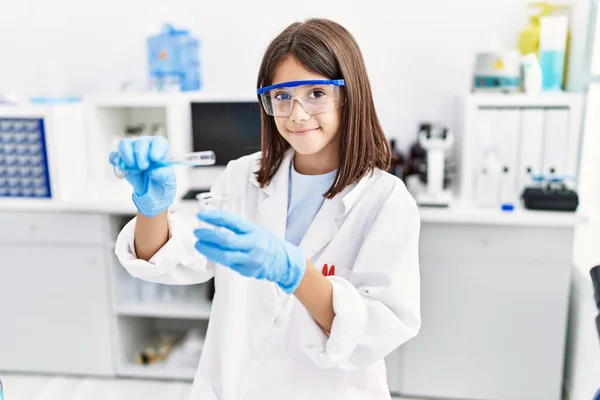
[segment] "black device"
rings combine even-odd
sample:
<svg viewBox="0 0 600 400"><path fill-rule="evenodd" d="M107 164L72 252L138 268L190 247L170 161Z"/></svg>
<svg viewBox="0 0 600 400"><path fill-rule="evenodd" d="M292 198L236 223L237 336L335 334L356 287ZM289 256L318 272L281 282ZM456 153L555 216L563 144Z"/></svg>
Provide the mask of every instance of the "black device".
<svg viewBox="0 0 600 400"><path fill-rule="evenodd" d="M260 150L261 136L261 122L260 103L249 101L247 102L192 102L191 107L193 146L193 151L206 151L211 150L215 152L217 166L226 166L228 162Z"/></svg>
<svg viewBox="0 0 600 400"><path fill-rule="evenodd" d="M598 316L596 318L596 322L599 338L600 340L600 265L592 268L590 272L592 281L593 282L595 302L599 312Z"/></svg>
<svg viewBox="0 0 600 400"><path fill-rule="evenodd" d="M524 204L527 209L535 210L564 211L571 212L576 211L579 203L579 199L577 194L575 191L567 189L554 190L535 187L528 187L523 192L522 197Z"/></svg>

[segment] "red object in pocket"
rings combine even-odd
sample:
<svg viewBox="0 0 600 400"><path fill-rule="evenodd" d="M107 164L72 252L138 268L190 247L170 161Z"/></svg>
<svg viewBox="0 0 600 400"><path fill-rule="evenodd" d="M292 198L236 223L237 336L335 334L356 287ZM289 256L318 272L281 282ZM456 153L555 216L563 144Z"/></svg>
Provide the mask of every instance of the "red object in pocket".
<svg viewBox="0 0 600 400"><path fill-rule="evenodd" d="M325 276L330 276L335 275L335 265L333 265L330 267L328 267L328 264L324 264L322 271L322 274Z"/></svg>

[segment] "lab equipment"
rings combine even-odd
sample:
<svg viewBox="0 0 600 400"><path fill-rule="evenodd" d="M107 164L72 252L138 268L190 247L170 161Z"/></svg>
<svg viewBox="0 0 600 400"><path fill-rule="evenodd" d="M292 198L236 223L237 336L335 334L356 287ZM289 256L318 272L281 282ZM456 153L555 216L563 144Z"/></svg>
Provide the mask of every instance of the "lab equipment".
<svg viewBox="0 0 600 400"><path fill-rule="evenodd" d="M530 94L539 94L542 90L542 72L540 64L536 54L534 53L529 53L522 58L523 89L525 93Z"/></svg>
<svg viewBox="0 0 600 400"><path fill-rule="evenodd" d="M180 166L193 167L214 165L216 158L214 151L202 151L200 152L192 152L176 157L171 157L165 160L151 162L148 168L150 170L173 166ZM113 166L114 172L117 177L121 179L126 177L126 175L130 172L136 171L136 168L128 167L122 159L119 159Z"/></svg>
<svg viewBox="0 0 600 400"><path fill-rule="evenodd" d="M518 47L522 55L533 53L537 55L539 50L540 34L540 18L546 16L551 15L552 11L558 7L549 3L541 2L529 4L528 12L531 24L520 33L518 41Z"/></svg>
<svg viewBox="0 0 600 400"><path fill-rule="evenodd" d="M178 343L172 351L166 361L167 366L175 368L196 368L200 360L205 340L205 339L199 328L190 328L182 339Z"/></svg>
<svg viewBox="0 0 600 400"><path fill-rule="evenodd" d="M426 165L427 177L425 190L417 193L416 200L419 205L426 206L445 207L449 205L452 199L452 195L449 189L444 188L444 184L446 168L445 161L445 156L448 151L454 144L454 135L448 128L437 125L429 125L428 129L424 129L419 132L419 142L421 146L426 152Z"/></svg>
<svg viewBox="0 0 600 400"><path fill-rule="evenodd" d="M573 180L573 178L565 177L536 175L532 177L533 182L537 182L537 186L527 187L523 192L522 196L525 208L536 210L563 211L575 212L578 207L579 203L578 194L573 190L569 188L566 182L568 180Z"/></svg>
<svg viewBox="0 0 600 400"><path fill-rule="evenodd" d="M590 273L594 289L594 297L596 306L599 312L600 312L600 265L593 267L590 271ZM600 314L596 318L596 322L599 339L600 339Z"/></svg>
<svg viewBox="0 0 600 400"><path fill-rule="evenodd" d="M477 206L501 209L503 204L511 204L516 207L521 204L521 193L532 184L532 176L541 174L562 177L571 176L577 186L580 142L580 120L582 99L581 95L564 93L551 96L543 94L536 96L523 95L469 94L463 98L461 127L459 136L456 157L461 161L459 190L461 201Z"/></svg>
<svg viewBox="0 0 600 400"><path fill-rule="evenodd" d="M148 365L164 361L170 354L174 347L180 339L178 336L167 332L160 332L157 338L144 349L136 354L135 360L138 365Z"/></svg>
<svg viewBox="0 0 600 400"><path fill-rule="evenodd" d="M199 212L210 210L221 210L229 212L233 214L239 214L240 210L241 199L239 197L229 194L224 194L218 195L212 192L205 192L203 193L199 193L196 197L199 207ZM213 226L200 220L199 227L211 229Z"/></svg>
<svg viewBox="0 0 600 400"><path fill-rule="evenodd" d="M212 192L205 192L197 195L196 198L198 202L200 211L213 210L223 210L235 214L239 213L241 199L235 195L229 194L221 194L219 195Z"/></svg>
<svg viewBox="0 0 600 400"><path fill-rule="evenodd" d="M539 58L542 71L543 83L543 91L558 91L562 90L564 73L568 30L568 18L564 15L556 15L554 16L547 16L540 18L540 37Z"/></svg>
<svg viewBox="0 0 600 400"><path fill-rule="evenodd" d="M477 168L476 179L475 203L480 207L487 208L493 208L498 206L500 197L501 168L495 149L486 149L484 153L482 164Z"/></svg>
<svg viewBox="0 0 600 400"><path fill-rule="evenodd" d="M278 237L269 230L261 226L256 225L229 212L221 210L206 210L199 213L198 217L201 221L226 230L216 230L204 228L197 229L194 233L198 239L195 248L209 259L222 265L227 266L244 276L268 280L276 283L284 291L289 294L294 292L300 283L306 269L306 260L303 250Z"/></svg>
<svg viewBox="0 0 600 400"><path fill-rule="evenodd" d="M316 115L334 110L343 104L340 94L341 92L340 86L345 86L345 82L342 78L337 80L308 80L284 82L269 86L258 88L257 93L260 97L265 111L269 116L284 117L290 117L295 100L301 105L305 112L311 115Z"/></svg>
<svg viewBox="0 0 600 400"><path fill-rule="evenodd" d="M395 139L390 139L390 145L392 154L391 155L391 160L390 167L388 172L402 179L404 178L405 171L406 165L407 160L402 152L398 150Z"/></svg>
<svg viewBox="0 0 600 400"><path fill-rule="evenodd" d="M178 29L170 24L164 24L159 34L148 38L147 43L149 58L149 72L152 89L158 91L188 91L199 90L201 86L199 67L199 41L191 35L188 30Z"/></svg>
<svg viewBox="0 0 600 400"><path fill-rule="evenodd" d="M521 77L520 65L521 61L519 50L509 49L508 50L480 52L476 55L473 83L473 92L515 92L520 89Z"/></svg>
<svg viewBox="0 0 600 400"><path fill-rule="evenodd" d="M0 197L29 197L48 198L52 196L49 171L44 120L39 118L0 118Z"/></svg>
<svg viewBox="0 0 600 400"><path fill-rule="evenodd" d="M3 400L4 399L3 392L4 394L3 390L3 387L1 379L0 380L0 400Z"/></svg>

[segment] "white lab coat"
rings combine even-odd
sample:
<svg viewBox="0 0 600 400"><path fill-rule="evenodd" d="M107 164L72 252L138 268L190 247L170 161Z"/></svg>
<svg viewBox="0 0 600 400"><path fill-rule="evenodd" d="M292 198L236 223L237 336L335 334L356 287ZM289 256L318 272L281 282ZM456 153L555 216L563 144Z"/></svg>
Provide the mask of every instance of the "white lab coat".
<svg viewBox="0 0 600 400"><path fill-rule="evenodd" d="M195 250L193 230L199 225L194 212L169 214L170 239L148 262L137 259L134 249L135 218L124 227L117 240L116 255L130 274L147 281L171 284L192 284L206 281L214 276L216 291L203 352L192 390L192 400L250 400L315 399L374 400L389 399L384 358L397 347L416 335L420 327L420 295L418 249L420 222L417 206L400 179L376 169L373 174L350 186L332 199L326 199L300 244L306 255L320 271L324 264L335 265L335 275L327 277L332 284L335 316L329 337L324 333L296 298L283 292L274 283L244 277L232 270L209 262ZM271 183L261 190L253 173L258 166L259 153L231 162L213 185L212 190L217 193L228 192L243 196L241 213L245 218L267 227L280 237L285 237L287 209L289 166L294 153L289 150Z"/></svg>

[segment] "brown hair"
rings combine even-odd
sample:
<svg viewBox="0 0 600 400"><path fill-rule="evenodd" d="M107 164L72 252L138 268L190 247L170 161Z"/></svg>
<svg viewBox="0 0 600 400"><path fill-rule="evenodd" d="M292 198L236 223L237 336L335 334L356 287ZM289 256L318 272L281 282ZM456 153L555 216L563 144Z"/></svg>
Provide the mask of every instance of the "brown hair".
<svg viewBox="0 0 600 400"><path fill-rule="evenodd" d="M350 184L358 181L376 167L386 171L390 166L391 148L383 132L375 110L371 89L362 54L353 36L342 26L330 20L313 18L306 21L293 23L280 33L269 45L263 58L258 74L257 87L271 86L275 71L279 64L289 56L294 56L309 70L331 79L345 79L344 91L345 101L343 106L340 127L340 160L335 180L324 197L332 198ZM285 152L290 146L278 132L273 117L269 116L261 106L261 159L260 168L256 173L257 180L262 188L271 181L282 161Z"/></svg>

